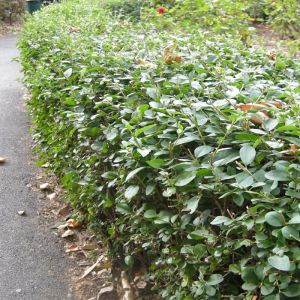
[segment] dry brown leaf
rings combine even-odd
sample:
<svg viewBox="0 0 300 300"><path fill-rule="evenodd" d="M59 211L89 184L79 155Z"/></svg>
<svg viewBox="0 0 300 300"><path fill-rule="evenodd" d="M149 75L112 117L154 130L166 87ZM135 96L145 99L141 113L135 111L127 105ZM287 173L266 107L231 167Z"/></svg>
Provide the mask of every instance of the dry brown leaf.
<svg viewBox="0 0 300 300"><path fill-rule="evenodd" d="M65 252L67 253L76 252L81 250L77 245L73 244L73 245L68 246Z"/></svg>
<svg viewBox="0 0 300 300"><path fill-rule="evenodd" d="M298 146L294 144L290 144L290 152L295 152L299 150L299 147Z"/></svg>
<svg viewBox="0 0 300 300"><path fill-rule="evenodd" d="M274 50L270 50L272 51L269 51L267 55L268 55L268 57L272 60L276 60L277 56L277 54Z"/></svg>
<svg viewBox="0 0 300 300"><path fill-rule="evenodd" d="M253 103L248 103L250 104L238 104L237 107L238 108L243 111L254 110L256 111L259 110L265 109L266 107L265 105Z"/></svg>
<svg viewBox="0 0 300 300"><path fill-rule="evenodd" d="M60 236L63 238L65 238L75 235L75 232L71 230L67 230Z"/></svg>
<svg viewBox="0 0 300 300"><path fill-rule="evenodd" d="M81 246L82 251L83 250L94 250L98 249L98 245L95 243L87 243Z"/></svg>
<svg viewBox="0 0 300 300"><path fill-rule="evenodd" d="M71 32L80 32L81 30L81 28L77 26L71 26L70 29Z"/></svg>
<svg viewBox="0 0 300 300"><path fill-rule="evenodd" d="M81 227L81 223L78 221L74 219L69 219L66 223L68 227L73 228L77 228Z"/></svg>
<svg viewBox="0 0 300 300"><path fill-rule="evenodd" d="M180 63L182 62L182 58L179 54L175 52L171 52L170 49L170 48L175 45L173 44L170 45L164 48L163 53L164 60L166 64L171 64L176 63L174 62Z"/></svg>
<svg viewBox="0 0 300 300"><path fill-rule="evenodd" d="M110 261L106 260L102 262L101 265L103 268L107 269L111 269L112 267L112 265Z"/></svg>
<svg viewBox="0 0 300 300"><path fill-rule="evenodd" d="M283 107L283 103L278 101L271 101L267 102L265 101L261 101L260 104L270 107L281 108Z"/></svg>
<svg viewBox="0 0 300 300"><path fill-rule="evenodd" d="M269 117L263 112L258 112L254 114L253 114L250 119L252 123L254 123L256 125L260 125L265 121L269 119Z"/></svg>

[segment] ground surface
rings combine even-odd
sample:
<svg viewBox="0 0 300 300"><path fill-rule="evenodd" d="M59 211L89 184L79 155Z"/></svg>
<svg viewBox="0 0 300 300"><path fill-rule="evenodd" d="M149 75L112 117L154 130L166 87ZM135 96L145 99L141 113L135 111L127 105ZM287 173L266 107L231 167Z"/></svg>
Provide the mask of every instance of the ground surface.
<svg viewBox="0 0 300 300"><path fill-rule="evenodd" d="M56 300L75 299L69 293L66 273L68 261L64 256L61 245L57 245L58 241L50 232L48 228L41 226L38 214L38 194L32 192L28 185L36 170L31 162L30 135L28 131L29 124L24 111L22 84L16 81L20 76L18 63L10 61L18 54L15 46L16 36L0 37L0 156L6 157L7 161L4 165L0 165L0 299L11 300ZM20 216L16 213L22 210L26 211L26 216Z"/></svg>

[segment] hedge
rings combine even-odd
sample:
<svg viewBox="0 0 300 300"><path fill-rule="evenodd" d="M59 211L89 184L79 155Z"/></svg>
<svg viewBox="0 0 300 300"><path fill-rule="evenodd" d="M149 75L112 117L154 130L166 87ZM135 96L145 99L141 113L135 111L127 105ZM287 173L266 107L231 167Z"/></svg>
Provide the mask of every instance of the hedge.
<svg viewBox="0 0 300 300"><path fill-rule="evenodd" d="M35 126L35 137L39 142L42 160L49 161L69 193L73 205L108 246L113 257L123 262L134 273L142 263L148 270L147 279L154 293L165 299L259 299L274 300L300 298L300 263L299 236L300 224L299 201L300 197L299 130L300 72L299 63L274 54L268 55L246 47L236 40L199 33L190 34L176 29L163 31L154 24L139 22L134 24L128 21L111 17L94 1L71 0L45 9L26 21L19 44L26 84L32 95L29 105Z"/></svg>

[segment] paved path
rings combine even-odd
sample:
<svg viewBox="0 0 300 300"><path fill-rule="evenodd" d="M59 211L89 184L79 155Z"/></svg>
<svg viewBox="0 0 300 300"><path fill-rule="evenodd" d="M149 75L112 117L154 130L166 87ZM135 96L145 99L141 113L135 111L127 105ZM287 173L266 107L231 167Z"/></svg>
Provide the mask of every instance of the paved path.
<svg viewBox="0 0 300 300"><path fill-rule="evenodd" d="M32 192L26 186L34 176L35 168L30 161L30 136L28 132L28 120L25 115L22 97L22 84L16 81L20 76L18 63L10 61L18 55L15 45L16 37L10 36L0 38L0 155L8 159L6 164L0 167L0 300L62 300L69 299L65 273L67 268L67 262L63 255L61 247L48 229L39 225L39 219L37 215L37 209L38 195ZM21 217L16 214L21 210L26 210L27 217Z"/></svg>

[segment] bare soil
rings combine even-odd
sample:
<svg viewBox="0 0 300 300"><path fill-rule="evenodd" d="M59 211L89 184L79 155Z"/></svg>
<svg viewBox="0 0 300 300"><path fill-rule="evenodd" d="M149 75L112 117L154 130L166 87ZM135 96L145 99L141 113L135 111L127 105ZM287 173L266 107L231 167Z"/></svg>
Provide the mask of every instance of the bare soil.
<svg viewBox="0 0 300 300"><path fill-rule="evenodd" d="M254 24L256 31L253 41L254 46L265 50L270 51L281 52L294 58L300 58L300 40L293 40L288 37L283 35L276 30L265 24Z"/></svg>

